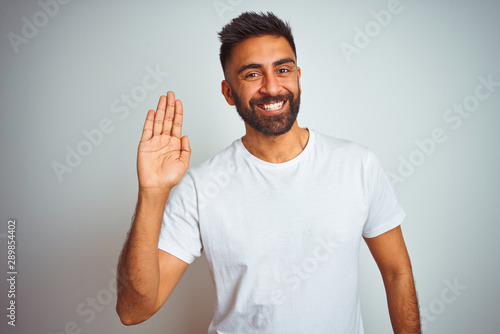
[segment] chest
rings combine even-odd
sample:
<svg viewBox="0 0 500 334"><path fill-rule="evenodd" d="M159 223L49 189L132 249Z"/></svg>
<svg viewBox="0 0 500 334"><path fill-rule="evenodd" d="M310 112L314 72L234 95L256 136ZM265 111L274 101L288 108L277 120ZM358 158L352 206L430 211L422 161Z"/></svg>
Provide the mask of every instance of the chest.
<svg viewBox="0 0 500 334"><path fill-rule="evenodd" d="M363 186L356 175L325 175L297 176L278 173L272 176L259 174L251 180L235 177L231 178L224 187L220 186L216 195L212 197L207 205L200 210L200 229L204 248L209 259L231 266L239 266L251 263L265 263L274 258L278 262L286 261L292 263L299 261L322 245L341 257L347 254L357 254L361 233L368 211Z"/></svg>

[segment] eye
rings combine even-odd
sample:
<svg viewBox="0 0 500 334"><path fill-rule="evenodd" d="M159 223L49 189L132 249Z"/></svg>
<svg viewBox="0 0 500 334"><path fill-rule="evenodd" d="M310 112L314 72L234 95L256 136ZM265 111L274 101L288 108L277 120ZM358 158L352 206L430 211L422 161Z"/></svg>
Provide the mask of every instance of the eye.
<svg viewBox="0 0 500 334"><path fill-rule="evenodd" d="M258 73L254 72L252 72L247 74L246 73L245 78L254 78L258 76Z"/></svg>
<svg viewBox="0 0 500 334"><path fill-rule="evenodd" d="M280 74L282 74L290 72L290 70L286 68L281 68L283 69L279 69L278 72Z"/></svg>

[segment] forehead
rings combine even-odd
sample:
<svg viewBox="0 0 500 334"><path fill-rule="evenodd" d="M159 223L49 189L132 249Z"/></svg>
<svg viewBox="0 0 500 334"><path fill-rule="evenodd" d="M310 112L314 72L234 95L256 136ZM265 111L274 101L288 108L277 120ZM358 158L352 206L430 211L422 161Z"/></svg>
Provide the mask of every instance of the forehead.
<svg viewBox="0 0 500 334"><path fill-rule="evenodd" d="M276 36L266 35L264 36L252 37L245 40L236 45L232 50L230 66L233 71L244 65L251 64L260 64L264 66L271 64L277 60L285 58L290 58L296 60L293 50L287 40L281 36Z"/></svg>

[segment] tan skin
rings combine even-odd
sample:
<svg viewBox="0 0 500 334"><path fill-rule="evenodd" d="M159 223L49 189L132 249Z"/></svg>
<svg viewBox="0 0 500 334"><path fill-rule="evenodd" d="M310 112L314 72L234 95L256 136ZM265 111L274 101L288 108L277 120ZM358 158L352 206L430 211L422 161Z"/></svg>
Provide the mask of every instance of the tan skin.
<svg viewBox="0 0 500 334"><path fill-rule="evenodd" d="M242 101L247 102L253 97L261 97L267 95L275 96L287 92L298 93L300 89L300 82L301 70L296 65L296 58L291 47L284 37L263 36L250 38L240 43L233 49L231 62L228 67L226 80L222 80L221 91L229 105L235 105L229 81ZM289 132L278 136L268 136L260 133L245 123L246 134L241 140L249 152L264 161L275 163L285 162L297 156L306 146L309 134L306 129L299 128L296 120ZM287 62L276 66L275 63L284 59L290 59L294 62ZM249 68L240 72L239 70L251 64L258 65L258 68Z"/></svg>
<svg viewBox="0 0 500 334"><path fill-rule="evenodd" d="M116 308L122 322L127 325L137 324L149 318L160 309L187 268L187 263L157 248L163 211L171 190L181 179L187 170L191 153L188 138L181 136L183 110L181 100L176 100L173 92L169 92L160 98L156 111L149 110L138 151L139 198L133 223L121 254L118 269L118 299ZM221 83L221 91L229 105L235 105L233 93L237 94L242 102L247 104L252 97L273 96L287 92L297 94L300 90L300 69L296 65L296 58L289 44L283 37L263 36L247 39L234 47L225 80ZM386 290L391 321L395 333L420 334L419 313L411 266L401 230L397 227L379 236L365 240L381 272ZM306 146L309 135L307 130L299 127L296 120L290 131L278 136L263 135L246 124L246 135L241 139L249 152L267 162L278 163L290 160L297 156ZM255 108L262 118L266 116L266 111ZM286 112L286 103L280 112ZM231 90L230 82L235 92Z"/></svg>
<svg viewBox="0 0 500 334"><path fill-rule="evenodd" d="M187 268L188 264L164 251L158 249L158 243L163 211L168 197L172 188L179 182L187 170L191 151L187 137L181 137L183 110L181 100L176 100L173 92L168 92L166 97L161 95L156 111L152 110L148 112L138 150L137 166L139 183L139 195L134 220L121 254L118 267L117 287L118 295L116 310L122 322L126 325L131 325L139 323L147 319L159 310L166 300Z"/></svg>

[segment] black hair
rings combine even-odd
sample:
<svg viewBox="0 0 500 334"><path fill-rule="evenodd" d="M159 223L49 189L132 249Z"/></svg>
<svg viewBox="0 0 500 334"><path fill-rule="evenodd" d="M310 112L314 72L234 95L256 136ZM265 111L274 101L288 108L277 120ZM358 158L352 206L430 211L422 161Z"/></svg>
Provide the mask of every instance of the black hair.
<svg viewBox="0 0 500 334"><path fill-rule="evenodd" d="M268 35L283 37L288 41L296 57L296 49L290 25L279 18L271 12L264 13L248 12L244 12L222 28L218 35L221 42L220 53L220 60L222 68L225 74L226 67L230 60L233 48L239 43L248 38L253 37Z"/></svg>

